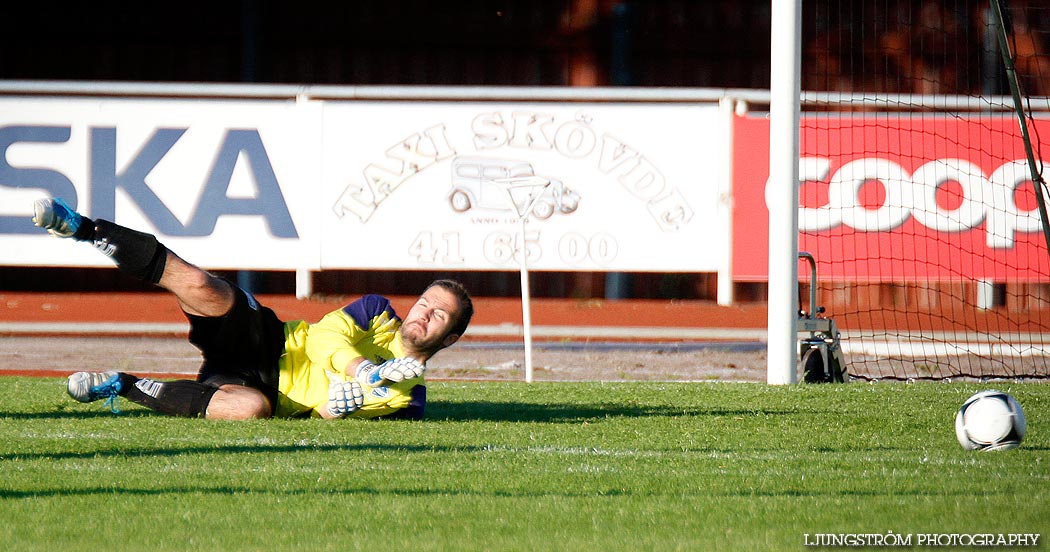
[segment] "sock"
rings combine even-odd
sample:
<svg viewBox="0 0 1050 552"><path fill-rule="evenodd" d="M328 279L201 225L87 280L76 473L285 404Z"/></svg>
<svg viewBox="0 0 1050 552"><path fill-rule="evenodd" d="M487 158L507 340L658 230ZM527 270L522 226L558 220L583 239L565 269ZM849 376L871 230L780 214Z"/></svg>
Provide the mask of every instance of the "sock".
<svg viewBox="0 0 1050 552"><path fill-rule="evenodd" d="M80 226L74 234L73 239L80 241L94 241L95 231L95 222L91 219L82 215Z"/></svg>
<svg viewBox="0 0 1050 552"><path fill-rule="evenodd" d="M163 382L121 373L122 387L121 395L131 401L161 413L173 416L197 418L203 418L207 411L208 404L218 388L190 380Z"/></svg>
<svg viewBox="0 0 1050 552"><path fill-rule="evenodd" d="M93 242L95 247L114 260L120 269L136 278L154 284L159 282L165 268L168 249L156 239L153 235L136 231L102 219L93 222L85 218L80 228L73 237L80 240L82 235Z"/></svg>

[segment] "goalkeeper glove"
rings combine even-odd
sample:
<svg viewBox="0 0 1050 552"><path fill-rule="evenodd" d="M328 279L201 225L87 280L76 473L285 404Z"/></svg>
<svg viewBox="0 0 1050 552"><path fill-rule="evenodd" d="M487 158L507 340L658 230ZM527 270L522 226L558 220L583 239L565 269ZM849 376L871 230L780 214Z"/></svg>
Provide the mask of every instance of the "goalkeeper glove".
<svg viewBox="0 0 1050 552"><path fill-rule="evenodd" d="M378 366L366 360L362 361L357 368L355 375L358 382L371 387L380 387L421 376L426 368L424 364L414 359L406 357L388 360Z"/></svg>
<svg viewBox="0 0 1050 552"><path fill-rule="evenodd" d="M339 381L333 381L330 385L327 406L328 413L335 417L343 417L361 408L364 403L363 391L361 385L356 381L345 382Z"/></svg>

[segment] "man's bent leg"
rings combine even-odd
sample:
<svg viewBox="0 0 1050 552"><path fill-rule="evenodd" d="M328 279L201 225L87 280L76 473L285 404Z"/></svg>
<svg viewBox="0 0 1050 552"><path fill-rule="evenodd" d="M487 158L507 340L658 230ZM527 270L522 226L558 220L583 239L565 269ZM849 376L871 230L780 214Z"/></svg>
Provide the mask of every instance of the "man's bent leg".
<svg viewBox="0 0 1050 552"><path fill-rule="evenodd" d="M118 397L124 397L133 402L164 414L183 417L203 417L213 395L218 391L217 387L187 380L170 381L164 382L115 371L104 372L78 372L70 375L67 381L67 392L74 399L81 402L92 402L106 398L114 412L118 412L114 400Z"/></svg>
<svg viewBox="0 0 1050 552"><path fill-rule="evenodd" d="M210 317L224 316L233 307L235 298L233 287L230 283L203 270L183 260L172 252L168 252L166 265L158 284L163 288L174 293L183 311L190 315Z"/></svg>
<svg viewBox="0 0 1050 552"><path fill-rule="evenodd" d="M247 386L234 384L224 384L218 387L208 384L190 380L160 381L117 372L79 372L70 376L66 387L70 396L81 402L89 402L119 396L163 414L174 416L232 420L241 420L270 417L272 412L271 402L263 392Z"/></svg>
<svg viewBox="0 0 1050 552"><path fill-rule="evenodd" d="M113 259L121 270L141 280L156 284L162 275L168 250L153 235L132 230L105 220L92 220L76 212L58 198L40 199L34 203L34 224L46 230L54 236L92 243L99 251Z"/></svg>
<svg viewBox="0 0 1050 552"><path fill-rule="evenodd" d="M233 306L234 293L230 284L183 260L170 251L151 234L136 231L105 220L92 220L74 211L59 199L43 199L34 204L34 223L56 236L91 242L99 250L113 259L122 271L140 280L159 285L175 294L181 306L187 313L202 316L222 316Z"/></svg>
<svg viewBox="0 0 1050 552"><path fill-rule="evenodd" d="M130 374L120 373L121 384L119 394L130 401L167 415L182 417L205 417L208 406L219 389L215 387L189 380L159 381L148 378L139 378Z"/></svg>
<svg viewBox="0 0 1050 552"><path fill-rule="evenodd" d="M250 387L232 384L226 384L221 386L213 396L207 408L205 417L209 419L230 420L242 420L264 418L269 418L272 414L272 407L265 394L258 390Z"/></svg>

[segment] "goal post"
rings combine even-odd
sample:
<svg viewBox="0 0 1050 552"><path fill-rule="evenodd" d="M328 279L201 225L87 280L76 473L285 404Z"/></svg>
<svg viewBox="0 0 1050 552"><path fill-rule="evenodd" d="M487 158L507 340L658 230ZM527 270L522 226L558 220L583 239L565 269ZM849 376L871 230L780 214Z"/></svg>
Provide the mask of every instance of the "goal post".
<svg viewBox="0 0 1050 552"><path fill-rule="evenodd" d="M1050 7L1045 2L956 0L888 3L809 0L803 5L798 165L798 249L813 253L819 266L821 303L842 330L841 345L851 377L870 380L1050 378L1050 248L1044 205L1043 148L1050 133ZM771 226L770 307L773 311L774 278L793 283L773 265L773 231ZM773 77L782 69L774 42ZM795 313L795 303L780 308Z"/></svg>
<svg viewBox="0 0 1050 552"><path fill-rule="evenodd" d="M772 0L771 27L770 172L766 190L766 201L769 212L769 268L767 366L767 383L774 385L797 383L797 367L798 205L801 24L801 0Z"/></svg>

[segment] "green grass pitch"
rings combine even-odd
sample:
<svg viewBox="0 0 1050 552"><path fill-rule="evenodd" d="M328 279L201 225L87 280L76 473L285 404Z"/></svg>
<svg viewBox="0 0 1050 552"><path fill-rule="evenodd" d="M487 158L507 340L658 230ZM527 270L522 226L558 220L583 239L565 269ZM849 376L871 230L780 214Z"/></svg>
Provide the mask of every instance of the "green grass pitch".
<svg viewBox="0 0 1050 552"><path fill-rule="evenodd" d="M1037 383L863 384L774 387L750 383L430 383L427 422L288 420L219 422L162 417L123 401L123 414L113 415L99 403L83 405L66 398L61 379L0 378L0 525L6 548L13 550L643 550L799 550L818 534L1035 533L1050 537L1050 385ZM956 442L952 423L957 408L974 391L992 387L1014 394L1028 415L1028 436L1020 449L995 453L966 452Z"/></svg>

